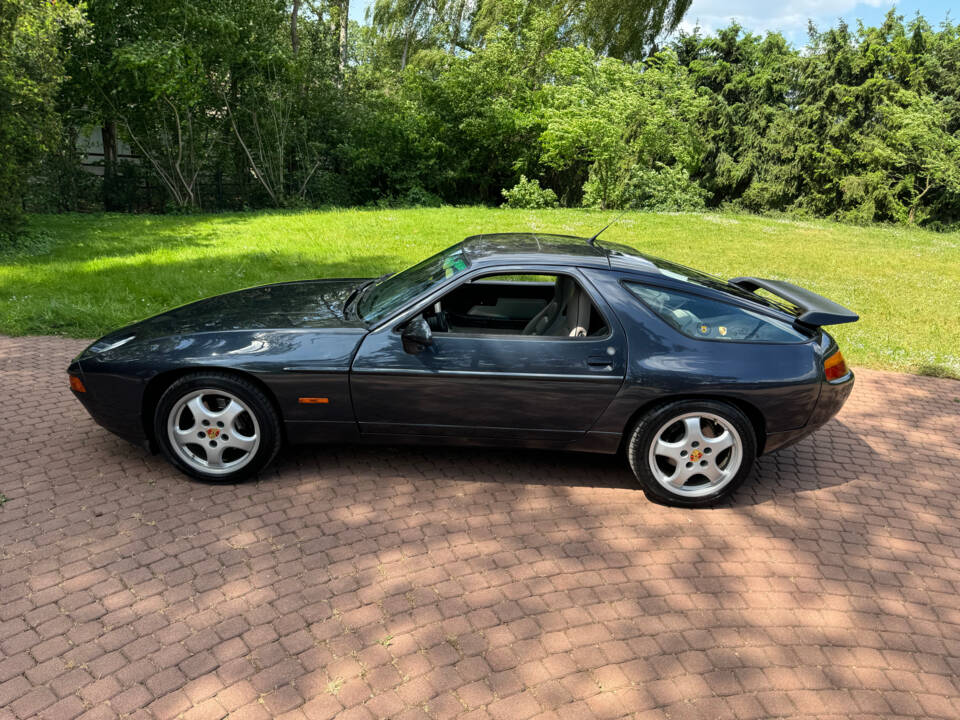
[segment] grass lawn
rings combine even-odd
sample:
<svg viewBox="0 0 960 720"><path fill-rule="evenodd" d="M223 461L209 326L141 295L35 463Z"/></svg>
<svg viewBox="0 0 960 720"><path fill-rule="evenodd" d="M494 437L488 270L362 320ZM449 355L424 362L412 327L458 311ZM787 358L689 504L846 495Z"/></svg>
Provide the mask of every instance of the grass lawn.
<svg viewBox="0 0 960 720"><path fill-rule="evenodd" d="M59 334L91 338L121 325L198 298L263 283L315 277L372 276L399 269L473 233L518 230L590 235L609 220L611 214L584 210L515 211L483 208L445 208L441 209L361 210L185 216L55 215L32 217L32 226L53 238L46 252L0 256L0 332L8 334ZM633 213L605 232L604 239L626 243L648 252L725 277L748 275L785 279L809 288L860 312L859 323L832 328L850 364L960 378L960 235L881 227L860 228L825 222L801 222L749 216Z"/></svg>

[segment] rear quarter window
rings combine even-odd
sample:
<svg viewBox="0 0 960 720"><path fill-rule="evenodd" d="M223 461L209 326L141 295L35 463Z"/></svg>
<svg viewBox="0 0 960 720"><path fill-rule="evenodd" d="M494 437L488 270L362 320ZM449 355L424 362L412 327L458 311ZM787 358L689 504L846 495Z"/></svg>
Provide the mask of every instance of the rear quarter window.
<svg viewBox="0 0 960 720"><path fill-rule="evenodd" d="M624 286L655 313L678 331L692 338L726 341L743 341L761 343L796 343L808 341L809 337L796 329L790 323L733 305L676 290L625 282Z"/></svg>

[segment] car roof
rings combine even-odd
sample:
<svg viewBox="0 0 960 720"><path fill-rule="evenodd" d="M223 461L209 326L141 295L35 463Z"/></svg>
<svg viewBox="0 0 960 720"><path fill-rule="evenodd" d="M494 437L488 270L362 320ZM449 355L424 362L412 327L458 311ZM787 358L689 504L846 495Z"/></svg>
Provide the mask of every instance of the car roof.
<svg viewBox="0 0 960 720"><path fill-rule="evenodd" d="M531 264L577 266L632 273L670 285L690 288L701 294L705 294L726 300L733 296L739 300L792 316L788 308L780 303L761 298L720 278L715 278L693 269L636 250L630 246L602 241L591 242L586 238L569 235L542 233L492 233L469 236L459 246L472 266L478 267Z"/></svg>
<svg viewBox="0 0 960 720"><path fill-rule="evenodd" d="M634 269L649 272L657 272L657 267L641 253L628 247L614 244L591 244L587 238L577 236L545 233L488 233L468 237L460 245L471 265L479 266L507 264L539 263L569 265L610 269L615 266L619 269Z"/></svg>

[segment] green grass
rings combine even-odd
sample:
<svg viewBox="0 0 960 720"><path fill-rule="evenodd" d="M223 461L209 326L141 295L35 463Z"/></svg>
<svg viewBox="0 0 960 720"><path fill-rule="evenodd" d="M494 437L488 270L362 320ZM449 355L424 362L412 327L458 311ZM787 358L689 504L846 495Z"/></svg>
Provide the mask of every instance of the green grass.
<svg viewBox="0 0 960 720"><path fill-rule="evenodd" d="M32 217L32 226L48 239L30 253L0 255L0 332L8 334L58 334L90 338L134 320L198 298L263 283L315 277L372 276L403 267L472 233L526 230L590 235L609 220L610 213L576 210L516 211L480 208L402 209L185 216L57 215ZM937 234L911 229L879 227L862 228L826 222L804 222L749 216L634 213L607 230L603 239L630 244L642 250L725 277L748 275L790 280L857 310L863 319L856 324L832 328L850 364L960 378L960 234Z"/></svg>

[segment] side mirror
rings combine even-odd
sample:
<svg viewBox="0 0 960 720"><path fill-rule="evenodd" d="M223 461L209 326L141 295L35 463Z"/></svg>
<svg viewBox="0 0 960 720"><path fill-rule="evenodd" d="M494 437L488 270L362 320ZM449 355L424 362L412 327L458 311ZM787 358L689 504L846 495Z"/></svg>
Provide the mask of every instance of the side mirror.
<svg viewBox="0 0 960 720"><path fill-rule="evenodd" d="M401 337L404 351L410 354L418 354L428 347L432 345L433 341L431 329L422 315L418 315L407 323L402 332Z"/></svg>

